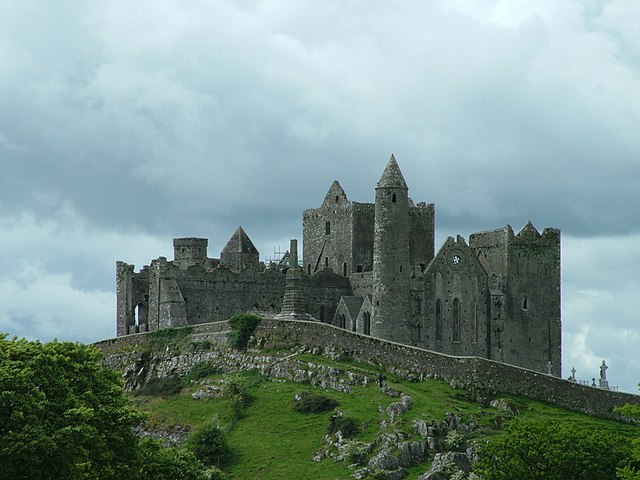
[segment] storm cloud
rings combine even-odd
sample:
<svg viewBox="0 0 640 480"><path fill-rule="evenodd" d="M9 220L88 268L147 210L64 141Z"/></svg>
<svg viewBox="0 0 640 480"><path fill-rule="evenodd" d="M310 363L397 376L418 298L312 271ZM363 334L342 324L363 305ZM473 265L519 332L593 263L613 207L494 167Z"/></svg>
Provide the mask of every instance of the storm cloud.
<svg viewBox="0 0 640 480"><path fill-rule="evenodd" d="M301 210L319 206L333 179L339 179L351 200L372 201L375 184L392 152L397 156L414 200L436 203L437 248L448 235L511 225L517 230L530 219L539 229L554 225L563 231L563 375L574 365L580 378L596 377L600 361L607 360L611 382L633 392L640 377L640 360L634 350L638 337L640 246L640 135L640 3L621 0L372 2L368 1L118 1L99 2L27 0L0 4L0 329L12 335L92 341L115 334L114 262L121 259L140 266L161 255L170 257L172 237L208 236L211 256L216 256L237 226L242 224L264 257L301 235Z"/></svg>

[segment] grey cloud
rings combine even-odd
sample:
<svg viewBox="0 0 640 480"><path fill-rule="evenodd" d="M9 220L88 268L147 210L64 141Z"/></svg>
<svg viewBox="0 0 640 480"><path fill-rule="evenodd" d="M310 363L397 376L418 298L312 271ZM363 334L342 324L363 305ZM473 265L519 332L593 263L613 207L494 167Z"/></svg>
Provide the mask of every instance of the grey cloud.
<svg viewBox="0 0 640 480"><path fill-rule="evenodd" d="M113 261L120 259L141 265L160 255L171 256L171 237L192 235L209 237L210 255L215 257L237 226L242 224L264 256L300 233L302 209L319 206L332 180L338 178L352 200L373 201L374 187L391 152L396 154L415 201L436 202L438 237L511 224L517 230L530 218L538 227L560 227L566 238L583 239L590 252L564 264L565 291L582 305L578 316L592 328L584 334L567 303L567 345L577 338L594 350L600 304L610 305L619 318L627 318L616 302L607 303L605 293L618 296L608 285L633 284L633 272L598 259L601 237L636 239L640 224L633 206L640 204L640 140L636 132L640 114L640 37L633 2L524 2L517 7L503 2L470 3L454 1L394 3L346 2L138 2L111 1L90 5L69 0L54 4L42 1L5 3L0 8L0 221L12 247L0 255L0 260L17 265L35 256L42 279L65 274L69 295L102 295L112 289ZM12 325L26 324L38 312L16 308ZM587 265L604 281L589 286ZM632 320L619 320L615 332L632 325ZM616 334L609 335L606 346L615 350ZM581 295L592 287L601 297ZM636 252L633 241L624 247ZM570 248L584 248L573 240Z"/></svg>

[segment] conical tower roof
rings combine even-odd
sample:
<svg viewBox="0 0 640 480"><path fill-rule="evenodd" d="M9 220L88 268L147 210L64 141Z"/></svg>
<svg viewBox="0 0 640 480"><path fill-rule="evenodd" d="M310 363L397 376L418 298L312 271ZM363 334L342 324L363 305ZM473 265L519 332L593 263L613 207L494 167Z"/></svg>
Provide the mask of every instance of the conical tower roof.
<svg viewBox="0 0 640 480"><path fill-rule="evenodd" d="M246 233L240 225L234 233L229 240L223 249L221 254L232 253L247 253L260 254L256 248Z"/></svg>
<svg viewBox="0 0 640 480"><path fill-rule="evenodd" d="M392 154L378 183L376 188L399 188L408 189L407 185L397 162L393 154Z"/></svg>

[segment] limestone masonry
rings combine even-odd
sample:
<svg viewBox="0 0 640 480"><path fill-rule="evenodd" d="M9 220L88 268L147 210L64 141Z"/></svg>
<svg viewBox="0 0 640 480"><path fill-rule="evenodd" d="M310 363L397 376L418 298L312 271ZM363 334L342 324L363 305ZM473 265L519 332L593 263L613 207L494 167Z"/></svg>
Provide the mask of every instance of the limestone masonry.
<svg viewBox="0 0 640 480"><path fill-rule="evenodd" d="M207 239L195 238L174 239L174 261L159 257L136 273L133 265L117 261L117 336L121 336L165 328L224 320L235 313L251 311L284 319L313 319L362 334L452 355L481 357L561 376L560 230L546 227L541 233L529 222L516 234L510 226L471 234L468 243L460 236L448 238L435 254L435 205L413 202L408 195L408 187L395 159L392 155L377 185L374 204L350 201L338 181L334 181L320 207L303 211L303 259L299 265L296 241L280 262L267 265L259 261L259 252L241 227L236 230L216 260L207 256Z"/></svg>

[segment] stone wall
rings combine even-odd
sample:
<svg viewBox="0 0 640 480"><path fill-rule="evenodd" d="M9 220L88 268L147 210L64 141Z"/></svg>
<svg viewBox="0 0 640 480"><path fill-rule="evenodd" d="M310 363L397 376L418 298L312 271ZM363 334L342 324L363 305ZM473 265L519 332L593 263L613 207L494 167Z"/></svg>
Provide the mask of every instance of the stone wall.
<svg viewBox="0 0 640 480"><path fill-rule="evenodd" d="M332 348L339 346L356 360L383 366L387 369L411 379L438 378L484 394L504 394L519 395L535 400L549 403L571 410L607 418L616 418L612 408L627 403L640 404L640 396L585 386L556 377L494 361L476 357L456 357L399 344L347 331L333 326L309 322L278 321L266 320L261 323L256 332L256 339L268 348L289 345L309 345Z"/></svg>
<svg viewBox="0 0 640 480"><path fill-rule="evenodd" d="M627 403L640 405L640 396L586 386L537 372L477 357L457 357L403 345L352 332L330 325L313 322L277 320L264 318L254 334L256 343L265 349L292 348L298 346L319 347L318 351L322 351L347 355L356 360L380 366L404 378L417 381L433 378L443 380L481 395L495 395L502 394L517 395L575 411L606 418L617 418L612 409ZM149 334L137 334L99 342L94 345L105 353L105 364L117 370L124 371L128 366L133 373L141 352L146 351ZM165 353L165 370L177 373L189 372L189 368L200 361L229 358L233 365L244 368L248 365L260 366L278 359L265 358L260 352L239 353L230 356L217 348L208 354L198 353L174 356L169 352ZM197 342L209 341L213 344L224 342L227 325L226 321L188 327L192 329L192 341Z"/></svg>

